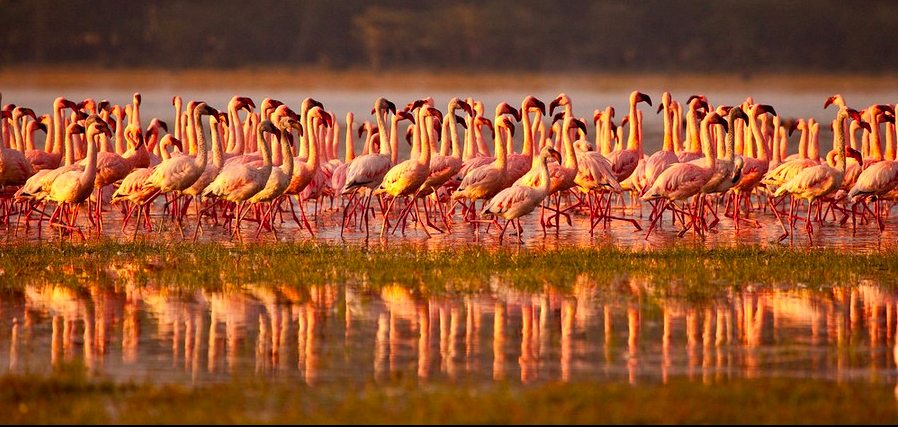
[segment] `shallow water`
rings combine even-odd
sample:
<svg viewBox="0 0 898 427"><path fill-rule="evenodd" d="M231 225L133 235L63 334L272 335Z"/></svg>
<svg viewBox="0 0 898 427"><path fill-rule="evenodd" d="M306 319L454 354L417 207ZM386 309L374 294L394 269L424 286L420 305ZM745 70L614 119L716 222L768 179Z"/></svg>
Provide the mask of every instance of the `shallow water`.
<svg viewBox="0 0 898 427"><path fill-rule="evenodd" d="M663 382L680 376L696 381L718 381L736 378L787 377L882 383L896 383L896 293L883 291L871 282L816 291L793 289L727 289L715 300L696 304L665 296L641 278L624 276L609 285L579 279L570 292L523 293L495 279L490 292L426 297L398 286L388 286L377 292L367 290L363 283L317 285L305 287L260 285L223 291L184 291L163 285L140 287L121 282L115 286L87 285L75 288L47 285L28 285L22 293L0 295L0 372L45 372L62 363L80 362L88 371L116 379L187 383L215 382L250 376L311 383L407 378L425 382L466 381L476 382L511 381L626 380L634 383Z"/></svg>

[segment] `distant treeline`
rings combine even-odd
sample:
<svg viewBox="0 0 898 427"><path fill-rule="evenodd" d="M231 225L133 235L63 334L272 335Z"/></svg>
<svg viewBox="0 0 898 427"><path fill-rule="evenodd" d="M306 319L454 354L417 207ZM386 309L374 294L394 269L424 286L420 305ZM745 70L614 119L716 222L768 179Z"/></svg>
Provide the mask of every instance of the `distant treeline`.
<svg viewBox="0 0 898 427"><path fill-rule="evenodd" d="M342 69L446 69L484 71L576 71L731 72L743 75L758 72L851 72L892 73L898 70L898 1L790 0L709 0L553 1L542 0L452 1L243 0L141 1L103 0L0 0L0 66L47 64L92 64L105 67L160 67L165 68L275 66L315 66Z"/></svg>

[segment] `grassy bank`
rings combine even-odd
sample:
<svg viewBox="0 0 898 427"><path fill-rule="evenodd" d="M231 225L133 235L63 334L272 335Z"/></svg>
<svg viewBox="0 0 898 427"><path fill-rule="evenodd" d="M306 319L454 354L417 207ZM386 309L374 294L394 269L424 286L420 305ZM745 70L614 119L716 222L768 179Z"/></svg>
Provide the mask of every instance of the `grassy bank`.
<svg viewBox="0 0 898 427"><path fill-rule="evenodd" d="M378 384L309 386L281 383L245 382L194 387L135 384L120 385L88 379L74 371L49 377L20 376L0 378L0 410L6 423L359 423L728 423L895 423L898 418L892 387L887 385L837 384L819 381L769 380L743 380L709 385L676 380L667 385L655 384L635 386L619 383L551 383L528 386L500 385L477 386L453 385Z"/></svg>
<svg viewBox="0 0 898 427"><path fill-rule="evenodd" d="M538 291L550 287L563 292L579 279L587 278L598 283L610 283L623 277L635 277L648 282L661 292L701 298L736 286L792 286L823 287L858 283L862 280L872 280L883 286L895 286L898 275L898 251L863 254L825 250L796 251L783 248L738 247L709 249L694 247L680 247L638 252L609 246L568 248L546 251L510 248L459 247L444 249L429 249L400 243L373 247L327 243L224 245L216 244L106 242L85 244L24 244L0 247L0 288L14 290L27 284L50 283L77 285L85 281L114 283L126 279L134 283L163 283L168 286L209 288L266 284L305 286L323 283L354 283L374 287L396 284L415 288L423 293L488 291L491 280L501 280L518 289Z"/></svg>

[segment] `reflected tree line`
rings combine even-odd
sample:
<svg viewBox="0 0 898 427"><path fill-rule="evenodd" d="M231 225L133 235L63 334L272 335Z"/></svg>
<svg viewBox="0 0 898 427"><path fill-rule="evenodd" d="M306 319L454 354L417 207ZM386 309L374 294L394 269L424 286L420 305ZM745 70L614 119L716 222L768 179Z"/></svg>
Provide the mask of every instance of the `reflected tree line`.
<svg viewBox="0 0 898 427"><path fill-rule="evenodd" d="M242 67L262 65L324 67L338 69L378 69L523 70L540 72L573 71L735 72L744 75L762 71L821 72L884 72L898 65L898 37L898 2L882 1L717 0L713 2L677 0L547 2L526 0L423 2L384 0L367 2L298 0L289 2L228 0L125 2L115 0L71 1L36 0L27 2L0 0L0 66L71 63L116 67Z"/></svg>

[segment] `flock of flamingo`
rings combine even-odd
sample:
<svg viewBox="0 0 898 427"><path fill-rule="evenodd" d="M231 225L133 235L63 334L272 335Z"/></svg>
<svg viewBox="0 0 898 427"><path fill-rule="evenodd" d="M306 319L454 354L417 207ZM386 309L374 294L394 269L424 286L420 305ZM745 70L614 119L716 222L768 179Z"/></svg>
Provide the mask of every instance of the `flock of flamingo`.
<svg viewBox="0 0 898 427"><path fill-rule="evenodd" d="M575 115L570 97L562 93L548 105L530 95L517 108L502 101L490 118L480 100L452 98L442 112L431 98L416 100L401 108L381 97L374 102L371 119L357 127L350 112L343 123L345 158L339 159L341 123L319 102L308 97L300 103L298 113L279 100L265 98L258 109L251 98L233 96L224 113L202 102L173 97L173 133L167 123L155 118L144 127L140 114L141 96L135 92L131 103L123 106L91 99L76 102L57 97L50 113L38 116L33 109L9 104L2 106L0 157L0 220L14 233L41 232L44 222L61 236L84 236L82 226L103 233L104 216L121 215L121 231L134 221L132 237L170 221L186 239L185 228L193 225L193 240L206 228L219 227L240 240L243 222L253 222L257 237L262 231L274 233L292 216L300 231L315 235L312 224L326 205L342 210L341 237L346 229L371 233L370 220L381 216L381 237L416 226L428 235L449 232L460 223L472 228L474 235L495 232L501 244L510 226L519 243L524 230L520 219L538 209L541 231L573 226L571 215L589 216L589 233L618 220L642 231L641 223L624 206L650 204L646 237L663 225L666 214L681 236L690 231L701 239L724 219L729 217L735 227L761 227L762 214L783 230L779 241L794 235L796 226L802 223L811 242L815 223L876 224L882 232L892 203L898 200L895 113L893 105L876 104L860 111L850 108L839 94L826 99L822 107L836 106L832 150L820 153L820 124L811 119L780 119L773 107L747 99L739 106L712 106L706 96L692 95L682 105L665 91L656 112L663 115L663 143L659 152L644 153L641 103L652 105L651 97L636 90L629 97L629 111L617 124L613 107L593 111L594 139L590 141L588 120ZM786 152L794 130L800 130L799 153ZM400 162L400 136L410 147L410 158ZM365 137L361 155L356 156L356 138ZM515 152L517 128L522 136L521 151ZM37 131L47 134L39 149ZM881 140L881 124L885 126L885 152Z"/></svg>

